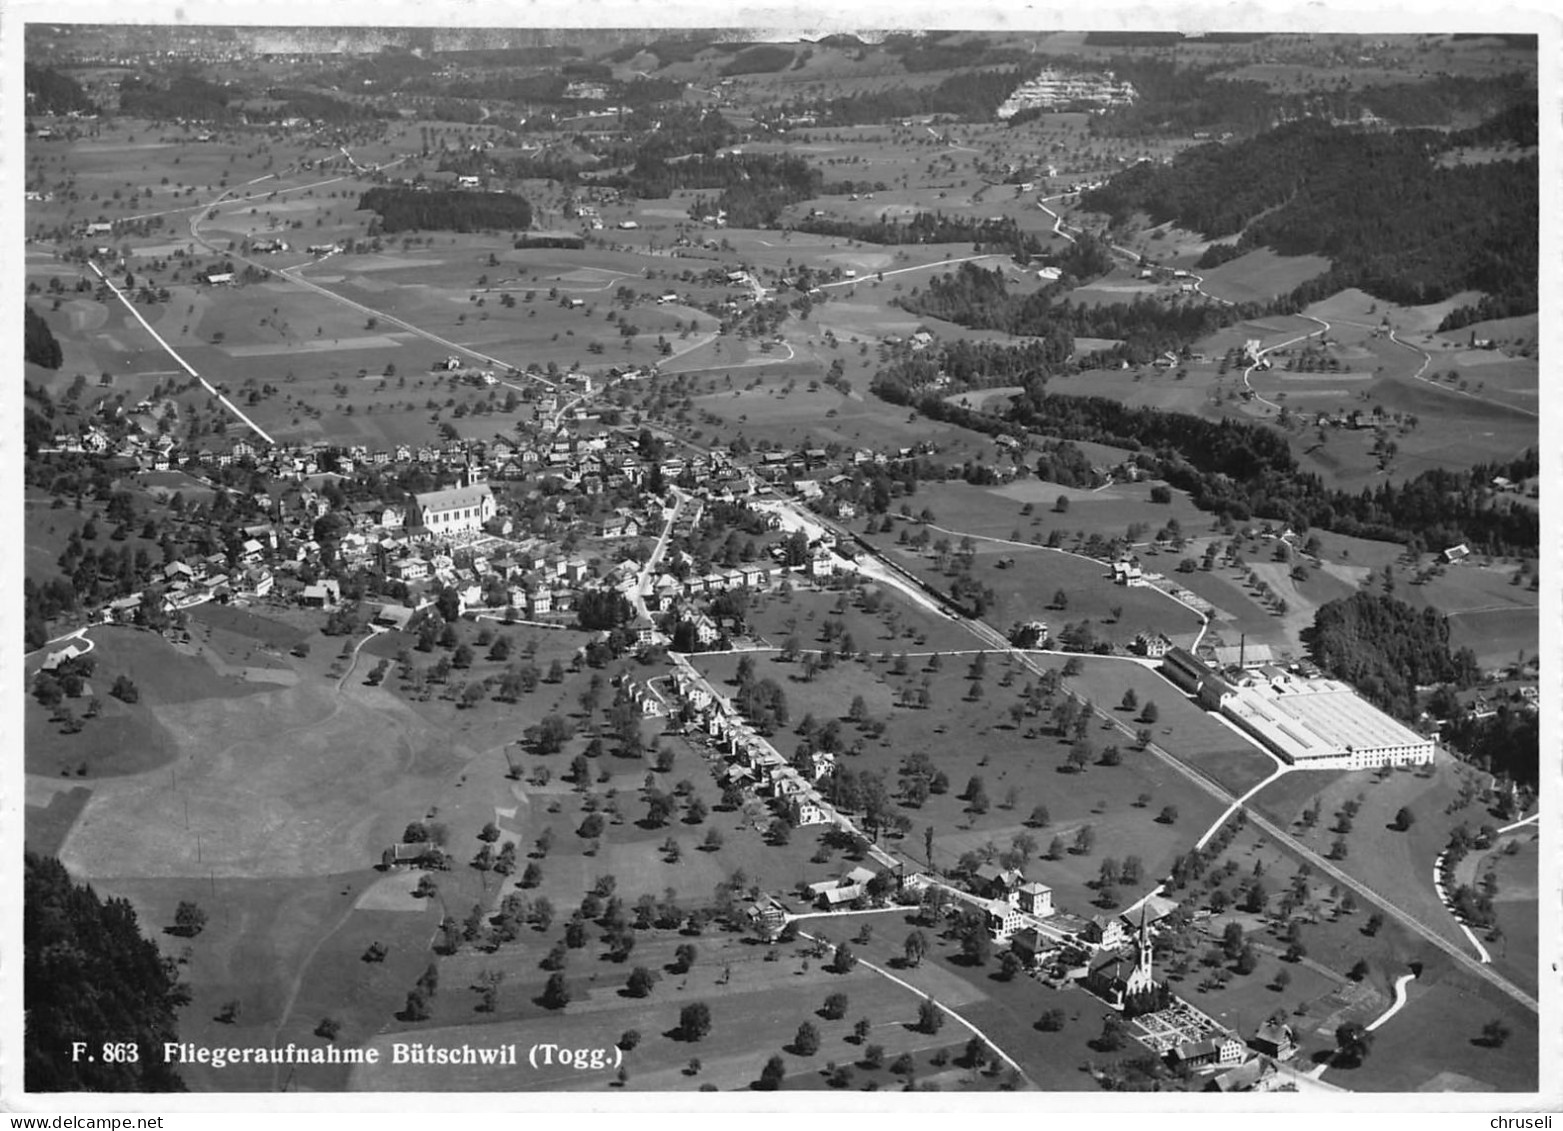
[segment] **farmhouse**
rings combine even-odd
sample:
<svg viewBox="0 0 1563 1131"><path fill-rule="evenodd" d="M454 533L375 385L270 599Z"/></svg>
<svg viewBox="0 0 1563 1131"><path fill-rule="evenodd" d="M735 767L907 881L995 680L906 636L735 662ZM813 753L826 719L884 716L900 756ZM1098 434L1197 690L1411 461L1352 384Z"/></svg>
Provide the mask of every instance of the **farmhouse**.
<svg viewBox="0 0 1563 1131"><path fill-rule="evenodd" d="M469 481L461 486L432 492L421 493L415 496L416 519L412 526L430 536L479 532L484 524L495 516L497 505L490 487L485 483Z"/></svg>
<svg viewBox="0 0 1563 1131"><path fill-rule="evenodd" d="M1249 1042L1250 1046L1260 1054L1282 1060L1289 1058L1296 1052L1297 1046L1292 1029L1283 1022L1269 1020L1264 1023Z"/></svg>

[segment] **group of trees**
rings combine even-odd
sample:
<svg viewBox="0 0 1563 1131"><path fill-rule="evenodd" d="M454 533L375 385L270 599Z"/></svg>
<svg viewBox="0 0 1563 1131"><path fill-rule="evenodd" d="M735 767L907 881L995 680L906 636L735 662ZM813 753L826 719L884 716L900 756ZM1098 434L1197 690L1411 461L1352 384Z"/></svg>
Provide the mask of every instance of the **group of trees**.
<svg viewBox="0 0 1563 1131"><path fill-rule="evenodd" d="M1093 359L1097 362L1123 360L1144 365L1166 350L1177 350L1224 327L1264 312L1260 304L1168 303L1154 297L1136 296L1135 301L1097 304L1071 301L1059 286L1026 293L1012 291L1004 271L966 261L952 272L932 278L925 289L911 291L896 303L913 314L947 320L974 329L990 329L1021 336L1042 336L1053 334L1121 340L1123 344ZM1099 263L1069 261L1064 265L1079 270L1099 270Z"/></svg>

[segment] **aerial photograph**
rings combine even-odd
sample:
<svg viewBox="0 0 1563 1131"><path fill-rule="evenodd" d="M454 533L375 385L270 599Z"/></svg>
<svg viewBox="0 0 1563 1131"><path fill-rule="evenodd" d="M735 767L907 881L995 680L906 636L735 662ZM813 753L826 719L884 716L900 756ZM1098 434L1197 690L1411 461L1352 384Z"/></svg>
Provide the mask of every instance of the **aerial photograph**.
<svg viewBox="0 0 1563 1131"><path fill-rule="evenodd" d="M43 1110L54 1093L373 1094L569 1093L601 1105L624 1093L941 1092L1187 1093L1200 1110L1349 1104L1360 1094L1537 1096L1554 1070L1557 894L1541 880L1543 667L1540 347L1542 110L1536 34L1479 32L410 27L46 23L14 29L24 67L9 192L24 192L9 268L26 300L16 462L24 647L14 699L18 987L11 1110Z"/></svg>

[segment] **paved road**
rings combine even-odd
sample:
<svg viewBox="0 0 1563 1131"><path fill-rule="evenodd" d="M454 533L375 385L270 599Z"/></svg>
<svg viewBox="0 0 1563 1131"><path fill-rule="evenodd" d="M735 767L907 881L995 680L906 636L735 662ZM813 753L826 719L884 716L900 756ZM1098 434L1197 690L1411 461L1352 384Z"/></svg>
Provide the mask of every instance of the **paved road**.
<svg viewBox="0 0 1563 1131"><path fill-rule="evenodd" d="M126 307L137 321L170 357L243 423L269 444L274 443L271 436L266 432L192 367L146 320L125 295L95 263L91 261L89 265L102 282Z"/></svg>

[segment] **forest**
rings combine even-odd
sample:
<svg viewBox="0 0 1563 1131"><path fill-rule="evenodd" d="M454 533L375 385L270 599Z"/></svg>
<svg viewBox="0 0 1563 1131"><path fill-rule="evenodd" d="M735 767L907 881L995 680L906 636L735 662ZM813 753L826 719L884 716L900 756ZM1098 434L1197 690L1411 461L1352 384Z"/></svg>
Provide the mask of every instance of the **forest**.
<svg viewBox="0 0 1563 1131"><path fill-rule="evenodd" d="M49 114L63 114L74 112L93 114L98 112L98 108L74 79L51 68L41 68L26 64L24 68L24 88L27 96L32 99L28 109L33 112Z"/></svg>
<svg viewBox="0 0 1563 1131"><path fill-rule="evenodd" d="M23 920L23 983L25 1087L28 1092L92 1091L169 1092L186 1090L181 1078L162 1056L163 1043L177 1041L176 1011L190 1000L187 989L177 980L177 965L142 934L133 907L123 898L101 899L90 886L75 883L59 860L27 852L24 857ZM85 1039L97 1050L106 1042L132 1042L141 1050L138 1059L113 1060L104 1056L76 1058L65 1054L72 1042Z"/></svg>
<svg viewBox="0 0 1563 1131"><path fill-rule="evenodd" d="M371 210L378 214L377 223L371 224L370 235L411 230L440 230L466 232L490 229L524 230L531 225L532 209L526 199L514 193L494 193L454 190L426 191L396 187L375 187L363 193L357 206L361 210Z"/></svg>
<svg viewBox="0 0 1563 1131"><path fill-rule="evenodd" d="M165 86L139 76L129 76L120 82L120 115L159 120L181 118L195 120L223 120L231 117L233 112L229 104L232 91L192 74L182 74L171 78Z"/></svg>
<svg viewBox="0 0 1563 1131"><path fill-rule="evenodd" d="M1479 676L1475 655L1467 648L1450 653L1448 621L1434 609L1417 609L1390 596L1361 592L1329 602L1318 609L1312 626L1303 630L1301 638L1313 662L1333 677L1352 684L1366 699L1400 719L1414 719L1419 708L1417 687L1445 683L1460 688L1471 686Z"/></svg>
<svg viewBox="0 0 1563 1131"><path fill-rule="evenodd" d="M24 360L54 371L61 366L63 358L62 348L45 319L31 307L25 305Z"/></svg>
<svg viewBox="0 0 1563 1131"><path fill-rule="evenodd" d="M1331 270L1292 292L1293 302L1311 301L1356 286L1385 301L1415 305L1437 302L1463 290L1480 290L1507 300L1518 313L1536 310L1539 257L1535 234L1539 221L1538 164L1534 157L1445 168L1434 163L1450 144L1443 134L1419 130L1371 133L1303 119L1239 143L1203 145L1180 154L1169 166L1142 163L1082 196L1083 207L1108 214L1116 225L1141 212L1154 224L1173 222L1213 240L1236 235L1236 253L1266 246L1284 256L1321 255L1331 259ZM1491 128L1522 132L1523 115L1514 114Z"/></svg>

